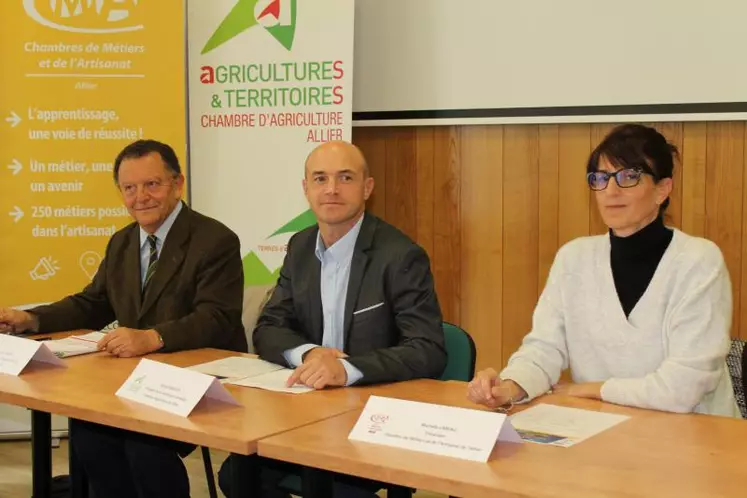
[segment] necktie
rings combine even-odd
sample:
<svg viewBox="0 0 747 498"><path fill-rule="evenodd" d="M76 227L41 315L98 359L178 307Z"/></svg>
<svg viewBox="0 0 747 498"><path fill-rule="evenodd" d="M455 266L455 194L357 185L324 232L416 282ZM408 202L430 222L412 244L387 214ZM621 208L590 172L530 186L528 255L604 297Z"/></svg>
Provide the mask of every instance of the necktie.
<svg viewBox="0 0 747 498"><path fill-rule="evenodd" d="M154 235L149 235L147 239L150 245L149 261L147 269L145 275L143 283L142 291L142 295L144 296L148 285L156 269L158 261L157 241L157 237Z"/></svg>

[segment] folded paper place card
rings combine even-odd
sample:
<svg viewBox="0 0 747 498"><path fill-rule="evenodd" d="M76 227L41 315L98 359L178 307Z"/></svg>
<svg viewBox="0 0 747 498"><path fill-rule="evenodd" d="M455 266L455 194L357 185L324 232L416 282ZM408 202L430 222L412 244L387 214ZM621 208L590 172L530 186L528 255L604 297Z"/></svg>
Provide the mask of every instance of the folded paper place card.
<svg viewBox="0 0 747 498"><path fill-rule="evenodd" d="M58 357L47 348L43 343L26 338L3 334L0 334L0 373L4 373L16 376L20 374L27 365L32 361L36 361L64 367L67 366Z"/></svg>
<svg viewBox="0 0 747 498"><path fill-rule="evenodd" d="M482 462L487 461L497 440L518 443L523 442L505 414L388 398L371 396L356 424L349 435L349 439L397 447L412 450Z"/></svg>
<svg viewBox="0 0 747 498"><path fill-rule="evenodd" d="M208 397L216 400L235 405L239 404L215 377L195 371L166 364L147 359L142 359L129 377L119 389L115 395L181 416L188 416L203 397Z"/></svg>

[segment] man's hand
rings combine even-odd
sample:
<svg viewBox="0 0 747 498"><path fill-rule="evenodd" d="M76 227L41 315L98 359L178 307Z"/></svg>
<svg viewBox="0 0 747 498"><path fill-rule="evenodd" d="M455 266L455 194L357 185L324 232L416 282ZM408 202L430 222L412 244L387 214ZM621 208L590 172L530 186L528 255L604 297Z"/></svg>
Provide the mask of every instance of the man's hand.
<svg viewBox="0 0 747 498"><path fill-rule="evenodd" d="M513 401L517 401L526 396L526 392L517 384L512 380L501 380L494 369L488 368L477 373L474 378L468 385L467 397L472 402L486 406L492 409L496 409Z"/></svg>
<svg viewBox="0 0 747 498"><path fill-rule="evenodd" d="M131 357L143 355L155 351L161 347L160 335L154 329L143 330L119 327L106 334L97 344L99 350L104 350L115 356L122 357Z"/></svg>
<svg viewBox="0 0 747 498"><path fill-rule="evenodd" d="M347 383L347 373L341 360L345 355L337 350L337 354L325 352L319 352L314 356L310 357L311 353L320 349L328 350L332 348L316 348L305 355L303 364L296 368L287 381L287 388L299 383L315 389L322 389L326 387L343 386Z"/></svg>
<svg viewBox="0 0 747 498"><path fill-rule="evenodd" d="M13 334L22 332L26 330L34 330L38 328L38 319L33 315L25 311L12 309L13 308L0 308L0 333L5 334Z"/></svg>
<svg viewBox="0 0 747 498"><path fill-rule="evenodd" d="M552 391L555 394L565 395L582 398L601 400L601 389L604 382L588 382L584 383L569 383L554 385Z"/></svg>

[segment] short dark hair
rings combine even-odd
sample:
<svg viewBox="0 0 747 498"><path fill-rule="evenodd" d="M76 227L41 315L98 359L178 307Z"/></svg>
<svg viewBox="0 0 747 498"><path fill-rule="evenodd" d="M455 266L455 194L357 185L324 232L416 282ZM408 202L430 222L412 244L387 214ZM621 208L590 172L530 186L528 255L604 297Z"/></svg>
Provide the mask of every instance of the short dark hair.
<svg viewBox="0 0 747 498"><path fill-rule="evenodd" d="M151 153L158 153L169 171L175 176L181 175L181 169L178 158L173 148L166 144L155 140L138 140L126 146L118 155L115 159L113 173L115 183L118 183L118 175L121 164L125 159L141 158Z"/></svg>
<svg viewBox="0 0 747 498"><path fill-rule="evenodd" d="M672 178L675 160L679 160L679 153L675 145L668 142L665 137L654 128L638 124L624 124L614 128L592 152L587 163L587 173L598 171L600 158L605 157L614 167L639 169L653 176L655 184L664 178ZM668 197L660 207L660 213L664 212L669 204Z"/></svg>

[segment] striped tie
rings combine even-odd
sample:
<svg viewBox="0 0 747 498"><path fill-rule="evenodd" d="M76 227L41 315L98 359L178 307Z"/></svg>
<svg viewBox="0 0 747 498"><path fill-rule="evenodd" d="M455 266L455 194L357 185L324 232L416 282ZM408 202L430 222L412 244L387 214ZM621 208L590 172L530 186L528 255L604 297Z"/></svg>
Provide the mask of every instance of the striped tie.
<svg viewBox="0 0 747 498"><path fill-rule="evenodd" d="M149 235L147 239L150 245L149 262L143 282L142 295L145 295L146 290L149 283L152 277L156 270L158 261L157 241L157 237L154 235Z"/></svg>

